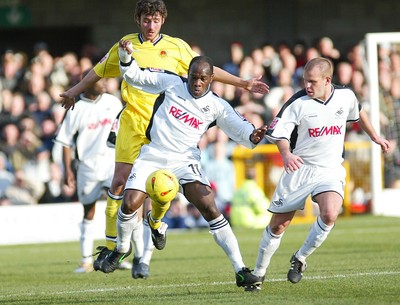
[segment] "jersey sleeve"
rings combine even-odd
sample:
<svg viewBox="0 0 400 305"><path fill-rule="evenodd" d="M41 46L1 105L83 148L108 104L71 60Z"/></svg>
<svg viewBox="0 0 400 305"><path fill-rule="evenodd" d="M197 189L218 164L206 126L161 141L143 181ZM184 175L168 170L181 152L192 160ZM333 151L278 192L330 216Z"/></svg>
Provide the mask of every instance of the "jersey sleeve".
<svg viewBox="0 0 400 305"><path fill-rule="evenodd" d="M219 101L222 107L222 111L218 116L216 122L217 124L228 136L230 138L237 143L242 145L248 148L253 148L257 145L250 141L250 137L255 128L254 129L254 125L249 122L240 114L229 104L225 100L218 98Z"/></svg>
<svg viewBox="0 0 400 305"><path fill-rule="evenodd" d="M75 144L74 143L73 139L75 134L76 134L76 130L75 126L77 125L76 121L76 117L74 114L79 111L75 109L74 111L68 111L65 116L63 121L58 131L55 141L58 142L64 146L71 147Z"/></svg>
<svg viewBox="0 0 400 305"><path fill-rule="evenodd" d="M112 78L120 76L119 61L118 52L119 42L116 42L110 49L102 59L95 65L93 69L97 76L104 78ZM132 42L134 36L133 34L129 34L120 39L124 40L128 40Z"/></svg>
<svg viewBox="0 0 400 305"><path fill-rule="evenodd" d="M273 120L270 124L267 130L266 135L267 139L274 144L277 140L287 139L286 140L290 141L291 135L299 120L297 117L296 112L291 109L293 104L286 107L284 106L279 113Z"/></svg>
<svg viewBox="0 0 400 305"><path fill-rule="evenodd" d="M137 64L135 60L132 60L129 66L121 64L120 69L124 80L130 85L138 89L149 93L158 94L163 92L167 89L175 84L180 77L174 74L165 72L164 70L158 69L146 69L142 70Z"/></svg>
<svg viewBox="0 0 400 305"><path fill-rule="evenodd" d="M351 99L348 99L351 101L347 122L355 122L359 120L359 114L362 108L358 101L356 96L353 91L349 89L351 95Z"/></svg>

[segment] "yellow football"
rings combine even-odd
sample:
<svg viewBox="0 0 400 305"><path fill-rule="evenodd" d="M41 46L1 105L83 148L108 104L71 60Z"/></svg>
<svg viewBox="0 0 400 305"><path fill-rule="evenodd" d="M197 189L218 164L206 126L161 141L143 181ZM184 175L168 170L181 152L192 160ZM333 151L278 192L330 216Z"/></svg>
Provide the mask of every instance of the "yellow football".
<svg viewBox="0 0 400 305"><path fill-rule="evenodd" d="M149 197L154 201L161 203L168 203L174 199L179 189L179 184L177 179L175 175L169 170L161 169L162 170L157 170L150 174L146 181L146 191Z"/></svg>

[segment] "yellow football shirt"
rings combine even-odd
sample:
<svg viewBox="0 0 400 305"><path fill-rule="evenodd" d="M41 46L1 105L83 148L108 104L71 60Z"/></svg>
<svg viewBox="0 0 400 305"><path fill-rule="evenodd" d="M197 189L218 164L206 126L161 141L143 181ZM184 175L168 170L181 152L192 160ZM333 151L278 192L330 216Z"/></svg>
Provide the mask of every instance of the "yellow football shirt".
<svg viewBox="0 0 400 305"><path fill-rule="evenodd" d="M187 43L180 39L163 34L154 42L146 41L143 40L141 34L136 33L124 36L122 39L131 41L134 50L132 56L141 68L156 68L170 71L180 75L187 75L189 64L192 58L198 55L190 47ZM137 113L144 118L150 119L156 95L146 93L137 89L127 85L123 80L121 87L121 92L123 100ZM118 41L109 51L107 54L94 68L95 73L100 77L105 78L120 77L118 50Z"/></svg>

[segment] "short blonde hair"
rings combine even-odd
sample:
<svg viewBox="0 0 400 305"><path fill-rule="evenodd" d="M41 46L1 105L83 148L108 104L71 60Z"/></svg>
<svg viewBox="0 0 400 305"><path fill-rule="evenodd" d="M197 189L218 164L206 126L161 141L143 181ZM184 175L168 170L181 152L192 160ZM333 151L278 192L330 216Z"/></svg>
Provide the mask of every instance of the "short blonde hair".
<svg viewBox="0 0 400 305"><path fill-rule="evenodd" d="M318 67L321 73L322 78L323 77L331 77L332 79L333 73L333 63L329 59L322 57L317 57L312 59L307 62L304 68L304 71L309 71L315 67Z"/></svg>

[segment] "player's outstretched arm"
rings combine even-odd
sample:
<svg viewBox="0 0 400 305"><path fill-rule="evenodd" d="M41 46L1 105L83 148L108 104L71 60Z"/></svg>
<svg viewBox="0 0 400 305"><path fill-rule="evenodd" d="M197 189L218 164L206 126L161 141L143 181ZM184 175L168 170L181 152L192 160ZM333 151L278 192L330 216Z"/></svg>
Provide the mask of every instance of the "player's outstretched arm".
<svg viewBox="0 0 400 305"><path fill-rule="evenodd" d="M387 153L389 151L390 147L390 142L387 140L381 137L377 134L370 121L366 112L362 109L360 112L360 125L364 131L368 134L372 141L381 146L382 151L383 153Z"/></svg>
<svg viewBox="0 0 400 305"><path fill-rule="evenodd" d="M74 109L75 101L75 97L82 93L88 88L93 86L100 78L95 72L94 72L92 68L85 77L77 84L68 90L60 94L60 97L62 97L61 103L62 107L63 107L68 110L69 109L73 110Z"/></svg>
<svg viewBox="0 0 400 305"><path fill-rule="evenodd" d="M248 80L244 80L229 73L218 67L214 67L214 71L215 75L214 80L219 81L223 83L228 84L245 89L253 93L265 94L269 92L269 86L265 83L260 80L262 76Z"/></svg>

